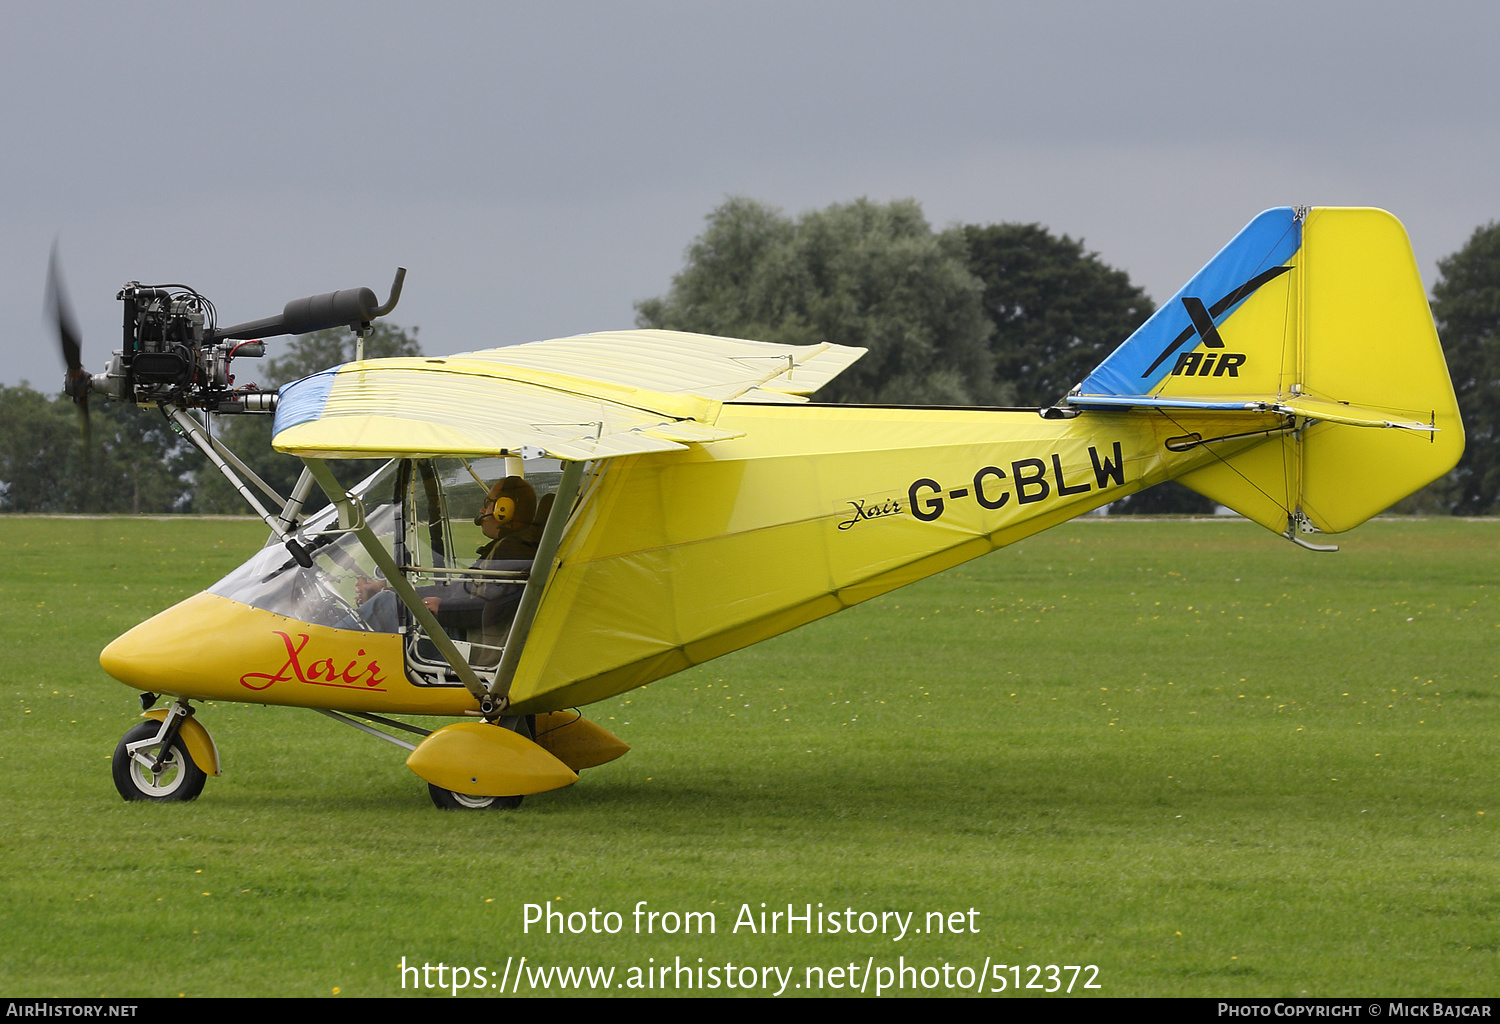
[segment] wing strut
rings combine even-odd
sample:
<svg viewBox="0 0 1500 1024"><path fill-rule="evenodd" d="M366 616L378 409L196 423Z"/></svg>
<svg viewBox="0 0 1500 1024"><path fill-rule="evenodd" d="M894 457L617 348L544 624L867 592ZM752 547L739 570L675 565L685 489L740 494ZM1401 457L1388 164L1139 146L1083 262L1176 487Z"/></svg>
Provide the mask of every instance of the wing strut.
<svg viewBox="0 0 1500 1024"><path fill-rule="evenodd" d="M490 693L503 709L508 703L508 696L530 628L535 616L559 546L565 524L572 510L581 486L584 463L577 461L565 462L552 510L545 525L527 582L509 632Z"/></svg>

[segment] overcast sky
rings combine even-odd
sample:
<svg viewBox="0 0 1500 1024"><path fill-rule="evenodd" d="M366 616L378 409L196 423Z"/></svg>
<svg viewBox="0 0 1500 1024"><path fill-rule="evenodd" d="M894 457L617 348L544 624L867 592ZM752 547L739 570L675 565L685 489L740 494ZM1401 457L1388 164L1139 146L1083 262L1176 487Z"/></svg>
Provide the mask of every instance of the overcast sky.
<svg viewBox="0 0 1500 1024"><path fill-rule="evenodd" d="M1429 287L1438 261L1500 212L1500 3L1293 3L687 3L22 3L0 0L0 281L6 357L0 381L60 388L61 362L40 317L47 255L56 236L84 335L86 366L97 371L120 341L118 287L127 280L188 283L215 301L223 324L275 314L291 297L366 284L383 298L398 263L410 271L394 323L420 326L424 350L438 354L633 325L633 302L664 292L707 213L728 195L747 195L795 213L857 198L917 198L933 224L1034 221L1084 242L1163 301L1260 209L1284 204L1384 206L1405 222Z"/></svg>

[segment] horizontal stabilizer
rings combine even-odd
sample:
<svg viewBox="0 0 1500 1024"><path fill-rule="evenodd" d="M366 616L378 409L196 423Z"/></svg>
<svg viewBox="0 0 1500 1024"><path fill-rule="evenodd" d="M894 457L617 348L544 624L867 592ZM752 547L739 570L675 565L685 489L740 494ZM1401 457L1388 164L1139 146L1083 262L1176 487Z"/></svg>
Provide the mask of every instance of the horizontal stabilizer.
<svg viewBox="0 0 1500 1024"><path fill-rule="evenodd" d="M1349 403L1303 396L1274 400L1247 397L1187 398L1140 395L1071 397L1065 403L1085 407L1121 407L1169 409L1187 411L1222 411L1271 412L1312 421L1323 421L1348 425L1382 428L1396 428L1428 432L1440 429L1432 423L1391 416L1389 412L1356 406Z"/></svg>
<svg viewBox="0 0 1500 1024"><path fill-rule="evenodd" d="M1216 399L1191 399L1145 395L1078 396L1071 395L1064 399L1065 404L1088 408L1144 408L1177 409L1187 411L1266 411L1271 404L1268 400L1245 397L1227 397Z"/></svg>
<svg viewBox="0 0 1500 1024"><path fill-rule="evenodd" d="M1347 403L1305 396L1299 396L1274 403L1271 410L1316 421L1380 428L1395 428L1425 432L1436 432L1439 428L1433 423L1408 419L1392 418L1391 414L1377 409L1364 408Z"/></svg>

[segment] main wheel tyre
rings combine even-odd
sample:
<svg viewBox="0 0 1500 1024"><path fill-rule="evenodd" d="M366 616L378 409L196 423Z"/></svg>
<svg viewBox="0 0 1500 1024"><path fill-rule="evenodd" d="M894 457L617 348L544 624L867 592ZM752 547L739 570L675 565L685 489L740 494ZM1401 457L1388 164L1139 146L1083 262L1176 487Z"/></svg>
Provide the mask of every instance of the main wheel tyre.
<svg viewBox="0 0 1500 1024"><path fill-rule="evenodd" d="M497 797L487 796L470 796L445 789L429 783L429 791L433 802L439 809L466 810L508 810L520 807L524 798L520 796Z"/></svg>
<svg viewBox="0 0 1500 1024"><path fill-rule="evenodd" d="M153 720L140 723L128 731L117 746L112 765L114 782L121 796L128 801L181 802L198 798L208 777L192 760L179 737L172 742L162 760L162 771L158 774L129 754L128 745L157 735L161 727L159 722ZM141 753L153 758L159 748L154 745L140 749Z"/></svg>

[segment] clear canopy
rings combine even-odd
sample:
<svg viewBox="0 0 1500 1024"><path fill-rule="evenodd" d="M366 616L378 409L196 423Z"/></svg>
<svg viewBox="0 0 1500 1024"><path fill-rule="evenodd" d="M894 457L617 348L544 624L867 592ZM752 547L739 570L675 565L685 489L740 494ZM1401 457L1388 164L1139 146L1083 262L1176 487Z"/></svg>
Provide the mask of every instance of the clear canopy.
<svg viewBox="0 0 1500 1024"><path fill-rule="evenodd" d="M524 483L509 482L504 493L527 496L504 507L519 518L500 526L480 523L491 491L508 474L505 459L393 460L352 488L372 531L397 563L407 567L406 575L452 637L491 647L500 642L525 580L559 474L553 466L538 462L526 467ZM340 530L335 507L330 506L307 518L296 531L297 540L313 558L312 568L300 567L283 544L273 540L255 556L211 587L208 592L308 623L337 628L398 633L404 617L400 602L354 533Z"/></svg>
<svg viewBox="0 0 1500 1024"><path fill-rule="evenodd" d="M296 538L312 556L314 564L310 569L299 566L283 544L273 542L210 588L208 592L309 623L340 628L367 630L374 628L359 614L361 580L378 580L381 575L353 533L325 533L337 529L337 509L331 506L306 519L297 530ZM386 549L393 551L399 508L397 484L399 462L392 461L350 490L363 502L367 521ZM393 619L387 631L395 632L396 624Z"/></svg>

